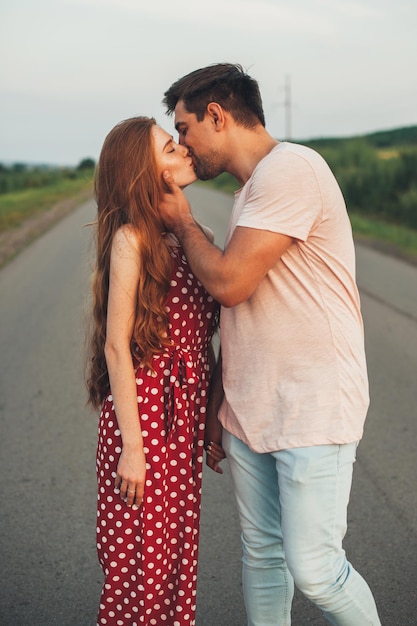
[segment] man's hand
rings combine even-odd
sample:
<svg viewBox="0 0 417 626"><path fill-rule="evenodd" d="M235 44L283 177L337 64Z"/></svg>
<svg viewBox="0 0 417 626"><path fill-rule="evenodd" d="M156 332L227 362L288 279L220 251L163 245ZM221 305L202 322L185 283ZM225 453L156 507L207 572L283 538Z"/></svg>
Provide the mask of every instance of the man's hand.
<svg viewBox="0 0 417 626"><path fill-rule="evenodd" d="M206 464L217 473L222 474L223 471L219 464L226 456L222 444L222 438L223 428L218 418L219 410L223 400L224 394L222 382L222 356L220 350L218 360L213 372L210 383L209 400L206 413L205 436Z"/></svg>
<svg viewBox="0 0 417 626"><path fill-rule="evenodd" d="M177 234L182 231L182 224L188 221L194 222L191 212L191 208L187 199L181 188L175 183L170 172L166 169L162 174L164 192L160 198L159 207L160 214L168 230Z"/></svg>
<svg viewBox="0 0 417 626"><path fill-rule="evenodd" d="M223 474L223 470L219 465L222 460L227 457L221 445L210 441L206 449L206 462L207 466L217 473Z"/></svg>

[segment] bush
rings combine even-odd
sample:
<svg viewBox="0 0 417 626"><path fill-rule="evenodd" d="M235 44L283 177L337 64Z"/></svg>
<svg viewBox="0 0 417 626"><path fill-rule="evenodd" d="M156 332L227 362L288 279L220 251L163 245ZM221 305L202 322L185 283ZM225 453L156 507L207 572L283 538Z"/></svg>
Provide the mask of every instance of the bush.
<svg viewBox="0 0 417 626"><path fill-rule="evenodd" d="M37 189L54 185L65 180L75 180L80 177L85 178L87 172L92 174L95 162L91 159L84 159L76 169L72 168L66 168L40 167L42 166L33 167L20 163L13 164L11 167L7 167L0 163L0 194L2 194L29 189Z"/></svg>

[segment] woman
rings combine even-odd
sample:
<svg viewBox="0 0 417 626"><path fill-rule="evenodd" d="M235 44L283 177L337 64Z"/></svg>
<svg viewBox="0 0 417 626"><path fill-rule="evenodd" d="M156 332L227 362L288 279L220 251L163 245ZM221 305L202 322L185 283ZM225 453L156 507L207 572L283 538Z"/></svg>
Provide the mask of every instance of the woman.
<svg viewBox="0 0 417 626"><path fill-rule="evenodd" d="M97 460L98 491L97 550L105 578L97 623L115 626L151 625L188 626L195 624L196 583L204 428L212 355L210 342L217 325L218 306L194 277L176 239L166 232L158 211L158 202L161 191L162 171L169 170L181 188L195 181L196 177L188 152L150 118L137 117L119 123L106 137L97 168L95 187L98 208L97 259L93 282L95 328L91 339L91 362L88 386L90 403L97 408L102 405L99 421Z"/></svg>

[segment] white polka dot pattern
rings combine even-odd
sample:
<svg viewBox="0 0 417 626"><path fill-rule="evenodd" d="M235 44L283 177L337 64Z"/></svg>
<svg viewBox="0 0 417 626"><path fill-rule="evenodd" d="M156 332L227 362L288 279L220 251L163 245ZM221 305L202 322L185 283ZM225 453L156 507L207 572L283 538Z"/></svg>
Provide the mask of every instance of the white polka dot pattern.
<svg viewBox="0 0 417 626"><path fill-rule="evenodd" d="M166 308L170 319L169 333L176 345L153 358L154 374L140 366L136 370L138 407L145 448L147 467L144 501L140 508L128 508L114 491L114 481L122 444L111 395L105 401L100 415L97 454L98 497L97 520L97 548L99 560L105 576L99 607L98 625L117 626L193 626L195 622L196 589L204 429L209 373L207 350L215 327L217 305L193 275L181 250L173 249L174 266Z"/></svg>

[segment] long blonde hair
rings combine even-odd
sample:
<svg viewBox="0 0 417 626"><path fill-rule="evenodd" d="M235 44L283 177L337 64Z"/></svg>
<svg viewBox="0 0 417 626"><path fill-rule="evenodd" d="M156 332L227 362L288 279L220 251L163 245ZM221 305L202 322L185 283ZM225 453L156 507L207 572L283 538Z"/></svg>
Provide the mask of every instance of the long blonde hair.
<svg viewBox="0 0 417 626"><path fill-rule="evenodd" d="M132 356L137 356L144 365L151 368L152 355L161 352L163 346L170 342L166 335L168 320L164 305L169 288L172 261L169 248L162 236L164 226L158 211L158 202L161 186L157 171L153 148L152 127L157 124L153 118L136 117L121 122L107 135L102 148L95 176L95 193L97 205L96 261L92 284L94 327L90 338L88 374L87 378L88 400L93 407L98 408L109 391L109 379L104 352L106 337L107 309L109 289L110 257L113 238L117 230L124 224L130 224L137 235L141 258L137 297L136 315L132 339Z"/></svg>

